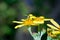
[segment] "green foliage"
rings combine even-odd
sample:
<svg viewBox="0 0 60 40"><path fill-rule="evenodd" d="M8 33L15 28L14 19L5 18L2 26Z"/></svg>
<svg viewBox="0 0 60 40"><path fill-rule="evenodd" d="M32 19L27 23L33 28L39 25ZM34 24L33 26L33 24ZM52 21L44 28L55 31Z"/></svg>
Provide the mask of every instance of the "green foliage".
<svg viewBox="0 0 60 40"><path fill-rule="evenodd" d="M5 2L1 2L3 3L0 3L0 13L2 11L6 11L8 7L6 3Z"/></svg>
<svg viewBox="0 0 60 40"><path fill-rule="evenodd" d="M11 32L11 28L8 27L10 26L4 25L0 28L0 29L3 35L6 34L10 34Z"/></svg>
<svg viewBox="0 0 60 40"><path fill-rule="evenodd" d="M4 0L8 5L12 5L17 3L19 1L17 0Z"/></svg>
<svg viewBox="0 0 60 40"><path fill-rule="evenodd" d="M6 10L6 15L9 17L13 16L12 17L16 16L16 14L18 14L16 10L14 8L10 8Z"/></svg>

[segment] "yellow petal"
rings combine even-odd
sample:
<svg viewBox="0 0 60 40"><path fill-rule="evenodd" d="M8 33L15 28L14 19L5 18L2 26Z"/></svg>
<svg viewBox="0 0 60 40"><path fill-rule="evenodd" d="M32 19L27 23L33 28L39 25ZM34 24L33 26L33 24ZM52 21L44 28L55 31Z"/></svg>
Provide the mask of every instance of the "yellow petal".
<svg viewBox="0 0 60 40"><path fill-rule="evenodd" d="M60 31L52 31L52 33L56 35L59 34L60 34Z"/></svg>
<svg viewBox="0 0 60 40"><path fill-rule="evenodd" d="M40 16L40 18L44 18L44 16Z"/></svg>
<svg viewBox="0 0 60 40"><path fill-rule="evenodd" d="M33 25L37 25L35 24L30 24Z"/></svg>
<svg viewBox="0 0 60 40"><path fill-rule="evenodd" d="M21 21L25 21L25 19L21 19Z"/></svg>
<svg viewBox="0 0 60 40"><path fill-rule="evenodd" d="M15 29L25 26L23 25L18 25L14 27L16 28Z"/></svg>
<svg viewBox="0 0 60 40"><path fill-rule="evenodd" d="M50 20L52 24L59 28L59 24L52 19Z"/></svg>
<svg viewBox="0 0 60 40"><path fill-rule="evenodd" d="M43 24L44 22L44 17L42 16L35 18L33 21L34 24Z"/></svg>
<svg viewBox="0 0 60 40"><path fill-rule="evenodd" d="M14 21L12 22L15 23L22 23L24 22Z"/></svg>
<svg viewBox="0 0 60 40"><path fill-rule="evenodd" d="M59 30L59 29L52 25L48 24L46 25L52 29Z"/></svg>
<svg viewBox="0 0 60 40"><path fill-rule="evenodd" d="M47 31L51 31L53 29L47 28Z"/></svg>
<svg viewBox="0 0 60 40"><path fill-rule="evenodd" d="M43 21L33 21L34 24L43 24L45 22Z"/></svg>
<svg viewBox="0 0 60 40"><path fill-rule="evenodd" d="M44 19L44 21L50 21L52 19Z"/></svg>

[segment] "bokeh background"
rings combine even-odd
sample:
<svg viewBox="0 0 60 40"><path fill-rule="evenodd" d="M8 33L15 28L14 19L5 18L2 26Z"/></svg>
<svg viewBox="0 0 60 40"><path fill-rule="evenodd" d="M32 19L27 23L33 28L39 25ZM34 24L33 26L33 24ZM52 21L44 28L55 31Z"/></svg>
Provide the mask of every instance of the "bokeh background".
<svg viewBox="0 0 60 40"><path fill-rule="evenodd" d="M60 0L0 0L0 40L33 40L33 39L29 32L27 31L28 32L23 31L27 28L14 29L15 25L18 25L11 22L15 20L17 21L19 21L23 18L26 18L27 15L31 13L32 14L36 16L41 16L41 15L46 17L47 18L52 18L60 24ZM37 28L35 27L31 29L34 29L31 31L37 32ZM44 24L44 26L45 26L45 25Z"/></svg>

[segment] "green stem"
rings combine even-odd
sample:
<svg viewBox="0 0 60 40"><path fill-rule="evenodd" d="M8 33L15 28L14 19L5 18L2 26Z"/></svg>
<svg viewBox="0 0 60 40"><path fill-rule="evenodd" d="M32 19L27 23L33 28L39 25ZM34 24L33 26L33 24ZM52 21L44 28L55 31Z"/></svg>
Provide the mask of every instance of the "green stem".
<svg viewBox="0 0 60 40"><path fill-rule="evenodd" d="M38 25L38 33L39 31L41 36L41 27L42 26Z"/></svg>

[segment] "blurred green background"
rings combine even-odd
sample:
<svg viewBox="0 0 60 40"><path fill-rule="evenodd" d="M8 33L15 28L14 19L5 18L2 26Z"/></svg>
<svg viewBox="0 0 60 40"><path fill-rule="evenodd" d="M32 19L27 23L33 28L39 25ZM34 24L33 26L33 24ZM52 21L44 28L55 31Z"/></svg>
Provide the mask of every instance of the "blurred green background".
<svg viewBox="0 0 60 40"><path fill-rule="evenodd" d="M17 20L17 21L20 21L21 18L26 18L27 15L29 14L32 13L33 15L35 15L35 16L41 16L42 15L42 16L45 16L46 18L52 18L55 19L55 21L57 21L60 24L60 21L59 20L60 20L59 16L60 17L60 0L0 0L0 40L15 40L15 35L17 35L19 33L18 31L20 31L15 29L14 29L14 26L18 24L13 24L12 21ZM32 28L34 32L35 31L36 32L37 29L36 28ZM17 38L16 40L18 40ZM45 25L44 25L45 26ZM22 32L23 33L23 32ZM22 35L23 35L23 34ZM29 34L30 35L30 34ZM21 40L21 39L20 39ZM31 40L32 40L32 39Z"/></svg>

